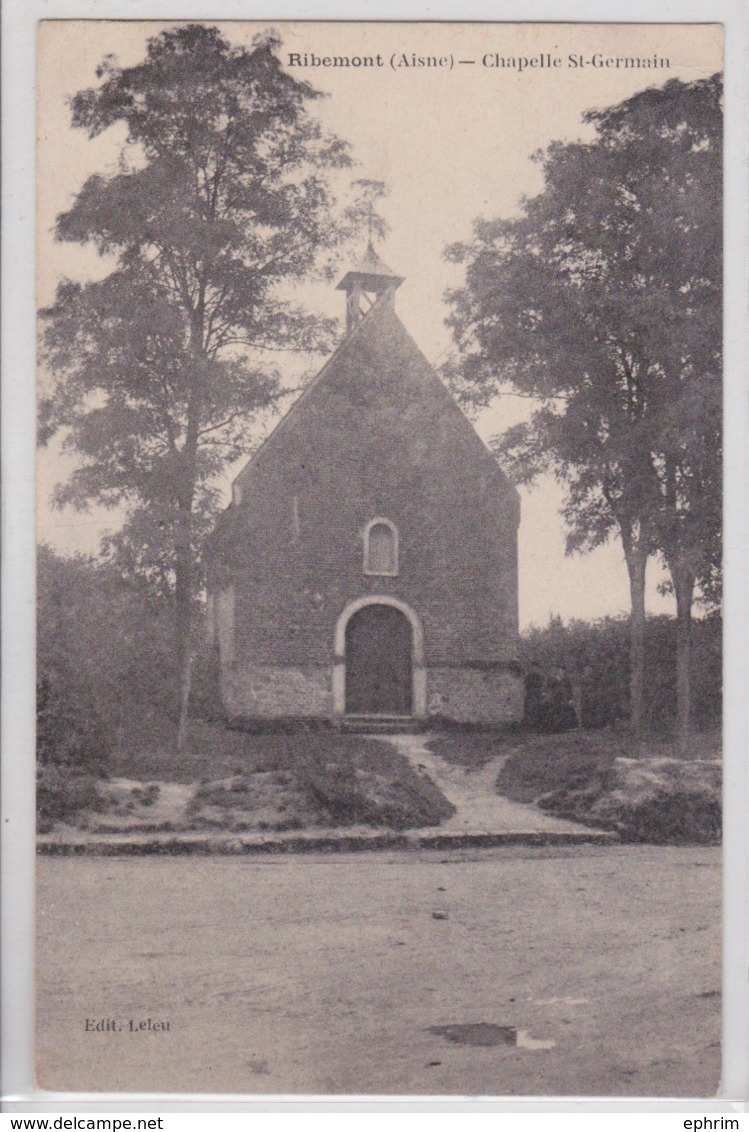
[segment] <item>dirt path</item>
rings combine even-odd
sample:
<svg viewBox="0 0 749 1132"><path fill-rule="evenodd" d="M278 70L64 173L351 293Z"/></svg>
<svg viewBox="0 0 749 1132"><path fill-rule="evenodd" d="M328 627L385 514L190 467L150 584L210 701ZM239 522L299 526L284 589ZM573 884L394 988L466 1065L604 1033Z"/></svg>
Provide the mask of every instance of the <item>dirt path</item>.
<svg viewBox="0 0 749 1132"><path fill-rule="evenodd" d="M718 1087L720 1019L720 851L712 848L610 847L342 854L255 858L39 858L39 1021L40 1085L71 1090L221 1091L254 1094L329 1093L513 1095L551 1094L711 1096Z"/></svg>
<svg viewBox="0 0 749 1132"><path fill-rule="evenodd" d="M428 775L456 807L456 814L440 825L440 831L470 833L587 831L589 827L546 814L533 804L523 804L511 801L497 794L495 788L497 777L506 756L493 759L478 768L468 768L450 763L425 746L431 736L425 735L398 735L387 738L415 767Z"/></svg>

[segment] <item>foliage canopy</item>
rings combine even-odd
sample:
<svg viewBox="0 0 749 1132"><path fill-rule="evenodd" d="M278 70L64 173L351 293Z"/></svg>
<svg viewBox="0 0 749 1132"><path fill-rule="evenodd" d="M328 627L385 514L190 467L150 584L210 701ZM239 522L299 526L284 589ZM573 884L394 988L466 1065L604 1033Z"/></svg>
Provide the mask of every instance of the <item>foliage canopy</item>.
<svg viewBox="0 0 749 1132"><path fill-rule="evenodd" d="M585 115L597 132L592 142L556 143L536 159L544 164L545 191L525 203L520 219L476 221L473 241L448 248L448 258L467 265L465 286L449 294L453 309L450 323L461 354L457 376L464 399L486 404L505 381L542 402L530 421L508 431L497 448L521 483L549 467L568 485L569 549L588 549L604 541L623 524L646 514L663 533L660 541L654 531L652 549L665 542L674 507L707 529L717 515L714 471L720 462L721 267L721 79L716 77L693 83L670 82L661 90L646 90L619 106Z"/></svg>
<svg viewBox="0 0 749 1132"><path fill-rule="evenodd" d="M722 163L721 76L690 83L672 80L661 89L647 89L617 106L584 116L595 131L593 140L554 144L536 158L543 164L545 187L536 198L524 201L519 218L476 221L472 241L448 248L449 259L466 265L466 285L450 293L452 330L460 354L452 376L461 397L475 404L487 404L505 382L537 400L530 420L510 429L494 446L516 482L529 482L542 471L551 471L566 487L567 550L590 550L616 534L621 538L630 575L633 610L633 646L639 654L632 697L641 698L645 562L659 552L670 570L681 616L688 622L696 581L702 584L704 598L716 602L720 568L721 477Z"/></svg>
<svg viewBox="0 0 749 1132"><path fill-rule="evenodd" d="M212 483L225 464L248 450L248 422L279 396L279 374L273 358L276 351L328 349L336 323L307 314L292 301L294 283L315 274L329 275L340 245L364 219L361 201L346 209L336 197L336 173L352 164L345 142L326 133L308 108L319 96L309 85L287 76L280 64L273 35L256 39L251 49L230 46L216 28L189 24L151 38L142 64L122 69L111 55L98 68L99 85L78 93L71 102L73 124L93 137L119 126L127 131L116 172L88 177L71 208L57 218L57 238L94 246L112 268L104 278L86 283L62 281L52 306L43 312L43 350L55 384L41 403L41 440L62 432L65 447L76 455L76 469L56 493L57 504L127 506L131 522L115 545L130 544L130 562L151 568L163 580L175 567L180 523L191 513L192 554L218 501Z"/></svg>

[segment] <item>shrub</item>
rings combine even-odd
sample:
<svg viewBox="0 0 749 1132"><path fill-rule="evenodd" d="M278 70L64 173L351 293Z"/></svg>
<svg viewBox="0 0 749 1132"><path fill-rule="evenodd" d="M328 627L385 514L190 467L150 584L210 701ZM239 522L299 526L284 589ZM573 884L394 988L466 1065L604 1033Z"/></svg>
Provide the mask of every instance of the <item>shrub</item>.
<svg viewBox="0 0 749 1132"><path fill-rule="evenodd" d="M512 751L501 770L496 784L499 792L515 801L534 802L555 816L616 831L624 841L660 844L714 844L719 840L721 826L720 767L709 748L699 760L675 759L668 743L648 738L635 743L628 735L606 730L594 733L578 733L561 736L529 736Z"/></svg>
<svg viewBox="0 0 749 1132"><path fill-rule="evenodd" d="M37 770L37 827L40 832L47 832L59 821L66 821L81 809L96 808L99 803L95 777L84 770L47 764L41 764Z"/></svg>
<svg viewBox="0 0 749 1132"><path fill-rule="evenodd" d="M713 800L689 794L674 794L657 797L632 807L622 807L607 824L616 829L624 841L658 844L715 844L720 841L722 824L721 805Z"/></svg>
<svg viewBox="0 0 749 1132"><path fill-rule="evenodd" d="M593 623L574 621L564 624L560 618L552 618L544 629L534 628L523 635L520 653L526 665L536 660L547 673L559 665L567 670L572 680L582 686L581 725L586 728L603 727L629 717L629 622L627 618L606 618ZM675 717L676 622L672 617L657 616L647 618L645 640L645 726L651 730L665 732L672 727ZM692 719L698 730L719 726L722 710L722 618L716 614L693 622L692 683Z"/></svg>
<svg viewBox="0 0 749 1132"><path fill-rule="evenodd" d="M454 807L431 780L415 771L405 757L384 741L345 738L331 743L331 737L322 738L309 736L306 744L305 757L297 773L298 783L334 825L364 824L400 829L437 825L455 812Z"/></svg>
<svg viewBox="0 0 749 1132"><path fill-rule="evenodd" d="M104 774L115 752L139 741L154 728L154 718L167 719L173 699L171 668L171 627L168 607L155 601L134 583L122 579L112 568L81 556L62 558L43 545L38 553L37 756L40 769L38 806L42 825L69 816L74 809L88 804L93 777Z"/></svg>
<svg viewBox="0 0 749 1132"><path fill-rule="evenodd" d="M116 748L138 743L145 730L152 727L154 714L165 719L173 716L174 698L171 610L168 601L158 599L133 582L121 578L112 568L84 557L62 558L43 545L38 556L38 643L40 759L64 765L86 763L93 746L98 762L105 761Z"/></svg>
<svg viewBox="0 0 749 1132"><path fill-rule="evenodd" d="M304 767L299 774L300 785L325 813L332 824L338 826L357 824L402 829L437 825L451 816L456 809L429 779L419 776L409 768L394 778L367 772L341 764L317 764Z"/></svg>
<svg viewBox="0 0 749 1132"><path fill-rule="evenodd" d="M105 763L107 749L111 740L106 727L88 689L71 678L60 678L59 672L40 671L37 681L37 759L41 766L73 767L86 768L92 772L100 772Z"/></svg>

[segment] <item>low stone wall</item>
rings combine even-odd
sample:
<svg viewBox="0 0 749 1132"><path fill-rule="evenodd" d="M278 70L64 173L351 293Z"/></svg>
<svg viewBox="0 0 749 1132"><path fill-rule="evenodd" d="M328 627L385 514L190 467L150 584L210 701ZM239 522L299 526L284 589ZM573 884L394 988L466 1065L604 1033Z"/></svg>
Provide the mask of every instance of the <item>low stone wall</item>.
<svg viewBox="0 0 749 1132"><path fill-rule="evenodd" d="M222 684L223 701L229 717L262 720L285 719L330 719L334 718L333 669L320 667L259 667L234 670L223 673ZM523 680L506 670L444 667L427 669L426 678L426 717L453 722L488 726L520 721L523 710Z"/></svg>
<svg viewBox="0 0 749 1132"><path fill-rule="evenodd" d="M228 716L252 719L330 718L333 711L331 668L311 667L261 667L224 672L222 679L222 697Z"/></svg>
<svg viewBox="0 0 749 1132"><path fill-rule="evenodd" d="M506 670L469 668L429 668L427 674L427 715L459 723L482 724L486 725L516 722L522 718L524 693L522 678Z"/></svg>

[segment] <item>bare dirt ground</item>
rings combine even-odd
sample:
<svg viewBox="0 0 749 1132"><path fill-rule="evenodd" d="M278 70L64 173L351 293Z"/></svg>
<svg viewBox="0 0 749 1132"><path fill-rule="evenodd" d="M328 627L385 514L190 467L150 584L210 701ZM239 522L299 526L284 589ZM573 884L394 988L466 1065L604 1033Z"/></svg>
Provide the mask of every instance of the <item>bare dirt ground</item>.
<svg viewBox="0 0 749 1132"><path fill-rule="evenodd" d="M368 1094L713 1096L719 1087L720 852L707 847L608 846L314 855L258 858L40 858L39 863L39 1083L43 1088L111 1091ZM115 1027L86 1031L87 1020Z"/></svg>

